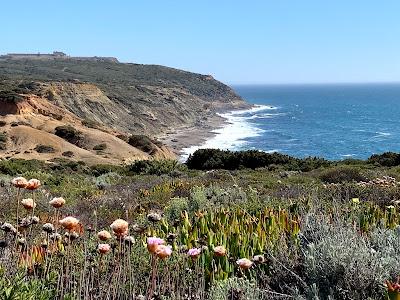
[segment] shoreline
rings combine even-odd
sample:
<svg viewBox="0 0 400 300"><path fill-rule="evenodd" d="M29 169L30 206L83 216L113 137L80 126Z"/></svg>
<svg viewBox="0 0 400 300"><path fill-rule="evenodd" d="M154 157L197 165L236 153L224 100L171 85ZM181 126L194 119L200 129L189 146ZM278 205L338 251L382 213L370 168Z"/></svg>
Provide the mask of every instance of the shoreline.
<svg viewBox="0 0 400 300"><path fill-rule="evenodd" d="M249 108L241 109L233 109L222 111L210 116L199 124L195 125L172 129L165 134L160 136L158 139L168 146L176 154L179 161L184 162L191 153L201 148L215 148L232 150L246 144L245 138L254 137L260 135L263 131L247 121L250 117L244 117L245 114L250 114L272 108L269 106L253 104Z"/></svg>
<svg viewBox="0 0 400 300"><path fill-rule="evenodd" d="M164 134L159 136L158 140L162 142L172 150L176 155L178 160L181 160L184 153L182 153L184 149L195 146L199 146L203 144L209 139L217 135L216 130L222 128L227 125L228 120L225 118L215 113L199 124L184 126L176 128L172 128ZM226 112L230 112L230 110Z"/></svg>

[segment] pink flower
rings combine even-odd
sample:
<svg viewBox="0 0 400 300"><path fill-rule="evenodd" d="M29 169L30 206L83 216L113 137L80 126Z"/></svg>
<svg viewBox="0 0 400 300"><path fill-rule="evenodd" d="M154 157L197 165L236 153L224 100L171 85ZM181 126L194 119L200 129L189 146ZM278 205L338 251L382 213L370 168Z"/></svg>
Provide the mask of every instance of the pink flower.
<svg viewBox="0 0 400 300"><path fill-rule="evenodd" d="M226 255L226 251L225 247L221 246L218 246L214 248L214 252L215 256L220 257L224 256Z"/></svg>
<svg viewBox="0 0 400 300"><path fill-rule="evenodd" d="M253 262L250 260L246 258L243 258L236 261L236 262L239 267L244 270L246 270L250 268L252 266Z"/></svg>
<svg viewBox="0 0 400 300"><path fill-rule="evenodd" d="M111 235L108 231L104 230L103 230L99 232L98 233L97 235L98 237L101 241L106 241L110 239L111 239Z"/></svg>
<svg viewBox="0 0 400 300"><path fill-rule="evenodd" d="M28 180L23 177L17 177L13 179L12 180L11 182L15 187L20 188L25 188L28 184Z"/></svg>
<svg viewBox="0 0 400 300"><path fill-rule="evenodd" d="M64 198L60 197L55 197L57 198L53 198L50 202L49 200L49 204L55 208L59 208L63 206L64 205L66 201L65 202Z"/></svg>
<svg viewBox="0 0 400 300"><path fill-rule="evenodd" d="M22 199L21 203L25 209L30 210L36 207L36 204L33 199L29 198L25 199Z"/></svg>
<svg viewBox="0 0 400 300"><path fill-rule="evenodd" d="M190 249L189 249L187 253L189 257L190 256L193 259L195 259L199 257L201 253L201 249L197 248L192 248Z"/></svg>
<svg viewBox="0 0 400 300"><path fill-rule="evenodd" d="M74 230L78 227L79 221L79 220L73 217L69 216L59 221L60 224L66 229L70 231Z"/></svg>
<svg viewBox="0 0 400 300"><path fill-rule="evenodd" d="M118 219L114 221L110 226L116 236L120 237L124 236L128 234L128 222L122 219Z"/></svg>
<svg viewBox="0 0 400 300"><path fill-rule="evenodd" d="M41 182L39 180L35 179L30 179L27 184L25 188L29 190L35 190L41 186Z"/></svg>
<svg viewBox="0 0 400 300"><path fill-rule="evenodd" d="M155 252L155 255L159 258L163 259L168 257L171 256L172 252L172 247L170 246L161 245L157 245Z"/></svg>
<svg viewBox="0 0 400 300"><path fill-rule="evenodd" d="M151 237L147 238L147 248L149 252L153 253L157 252L156 251L157 246L165 244L165 241L163 239L155 237Z"/></svg>
<svg viewBox="0 0 400 300"><path fill-rule="evenodd" d="M108 254L106 253L110 252L111 247L110 246L109 244L99 244L98 247L98 252L101 254Z"/></svg>

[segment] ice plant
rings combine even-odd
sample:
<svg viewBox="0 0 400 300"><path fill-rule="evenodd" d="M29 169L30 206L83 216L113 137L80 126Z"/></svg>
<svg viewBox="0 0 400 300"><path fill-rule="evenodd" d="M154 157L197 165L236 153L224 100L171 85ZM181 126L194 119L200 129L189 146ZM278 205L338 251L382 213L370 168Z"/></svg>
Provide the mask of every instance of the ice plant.
<svg viewBox="0 0 400 300"><path fill-rule="evenodd" d="M108 231L104 230L103 230L99 232L98 231L97 237L102 241L106 241L110 239L111 239L111 235Z"/></svg>
<svg viewBox="0 0 400 300"><path fill-rule="evenodd" d="M70 216L68 216L58 222L62 225L60 226L64 227L66 230L71 231L72 231L77 228L78 224L79 224L79 220L74 217Z"/></svg>
<svg viewBox="0 0 400 300"><path fill-rule="evenodd" d="M225 247L221 246L218 246L214 248L214 252L215 256L220 257L222 257L226 255L226 251Z"/></svg>
<svg viewBox="0 0 400 300"><path fill-rule="evenodd" d="M27 184L25 188L29 190L34 190L38 189L41 185L41 182L37 179L30 179Z"/></svg>
<svg viewBox="0 0 400 300"><path fill-rule="evenodd" d="M49 200L49 204L53 207L57 209L62 207L65 203L66 202L64 198L60 197L57 197L53 198L50 202Z"/></svg>
<svg viewBox="0 0 400 300"><path fill-rule="evenodd" d="M197 248L192 248L188 250L187 255L193 259L197 259L200 255L201 253L201 249Z"/></svg>
<svg viewBox="0 0 400 300"><path fill-rule="evenodd" d="M148 238L147 239L147 248L150 253L155 253L158 246L161 245L165 244L165 241L163 239L155 237L150 237Z"/></svg>
<svg viewBox="0 0 400 300"><path fill-rule="evenodd" d="M110 245L108 244L99 244L98 247L98 251L99 253L104 255L105 254L109 253L111 249Z"/></svg>
<svg viewBox="0 0 400 300"><path fill-rule="evenodd" d="M114 221L110 226L114 233L117 237L121 237L127 235L128 233L128 222L122 219L118 219Z"/></svg>
<svg viewBox="0 0 400 300"><path fill-rule="evenodd" d="M236 261L236 262L239 267L243 270L248 270L253 264L254 263L250 260L246 258L242 258Z"/></svg>
<svg viewBox="0 0 400 300"><path fill-rule="evenodd" d="M164 259L170 256L171 256L172 252L172 247L168 245L169 246L163 245L159 245L156 247L155 254L156 256L161 259Z"/></svg>
<svg viewBox="0 0 400 300"><path fill-rule="evenodd" d="M21 202L22 206L27 210L31 210L36 207L36 204L32 198L25 198L27 199L22 199Z"/></svg>

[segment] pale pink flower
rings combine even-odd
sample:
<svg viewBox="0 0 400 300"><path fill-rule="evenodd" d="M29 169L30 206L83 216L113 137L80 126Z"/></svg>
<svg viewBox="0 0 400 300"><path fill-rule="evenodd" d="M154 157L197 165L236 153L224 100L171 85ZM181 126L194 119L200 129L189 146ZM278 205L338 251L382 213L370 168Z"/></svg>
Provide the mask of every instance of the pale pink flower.
<svg viewBox="0 0 400 300"><path fill-rule="evenodd" d="M25 188L28 184L28 182L26 178L22 177L17 177L13 179L12 180L11 182L15 187L20 188Z"/></svg>
<svg viewBox="0 0 400 300"><path fill-rule="evenodd" d="M66 229L70 231L74 230L78 227L79 221L79 220L74 217L70 216L67 217L59 221L60 224Z"/></svg>
<svg viewBox="0 0 400 300"><path fill-rule="evenodd" d="M122 219L118 219L114 221L110 226L116 236L120 237L124 236L128 234L128 222Z"/></svg>
<svg viewBox="0 0 400 300"><path fill-rule="evenodd" d="M155 255L159 258L163 259L168 257L171 256L172 252L172 248L171 246L161 245L156 246Z"/></svg>
<svg viewBox="0 0 400 300"><path fill-rule="evenodd" d="M150 237L148 238L147 239L147 248L149 252L154 253L155 253L157 246L165 244L165 241L163 239L155 237Z"/></svg>
<svg viewBox="0 0 400 300"><path fill-rule="evenodd" d="M192 248L190 249L189 249L187 253L189 257L190 256L192 259L196 259L200 256L201 252L201 249L197 248Z"/></svg>
<svg viewBox="0 0 400 300"><path fill-rule="evenodd" d="M247 270L248 269L253 265L253 262L250 260L246 258L242 258L236 261L236 262L239 267L243 270Z"/></svg>
<svg viewBox="0 0 400 300"><path fill-rule="evenodd" d="M104 230L103 230L99 232L98 233L97 235L98 237L101 241L106 241L110 239L111 239L111 235L108 231Z"/></svg>
<svg viewBox="0 0 400 300"><path fill-rule="evenodd" d="M110 252L111 248L109 244L99 244L98 247L98 252L101 254L108 254L106 253Z"/></svg>
<svg viewBox="0 0 400 300"><path fill-rule="evenodd" d="M30 210L36 207L36 204L33 199L29 198L25 198L27 199L22 199L21 202L22 205L25 209Z"/></svg>
<svg viewBox="0 0 400 300"><path fill-rule="evenodd" d="M41 182L37 179L30 179L27 184L25 188L29 190L35 190L41 186Z"/></svg>
<svg viewBox="0 0 400 300"><path fill-rule="evenodd" d="M60 197L55 197L57 198L53 198L50 202L49 200L49 204L55 208L61 208L65 203L66 202L64 198Z"/></svg>
<svg viewBox="0 0 400 300"><path fill-rule="evenodd" d="M214 252L215 256L221 257L226 255L226 251L225 247L221 246L218 246L214 248Z"/></svg>

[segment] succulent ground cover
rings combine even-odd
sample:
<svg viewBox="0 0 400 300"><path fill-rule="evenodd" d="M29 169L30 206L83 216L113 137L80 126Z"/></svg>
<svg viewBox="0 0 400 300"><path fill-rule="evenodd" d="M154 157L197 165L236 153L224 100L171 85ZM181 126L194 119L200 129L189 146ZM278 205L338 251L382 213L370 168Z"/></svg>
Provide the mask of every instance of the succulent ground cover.
<svg viewBox="0 0 400 300"><path fill-rule="evenodd" d="M289 171L279 167L252 169L199 171L171 162L138 163L130 167L101 166L93 167L61 161L52 165L25 161L0 162L0 192L2 201L0 243L0 299L390 299L397 299L400 288L397 278L400 274L400 226L400 173L397 167L357 164L345 167L345 174L356 174L361 181L339 175L344 166L331 165L319 167L309 171Z"/></svg>

